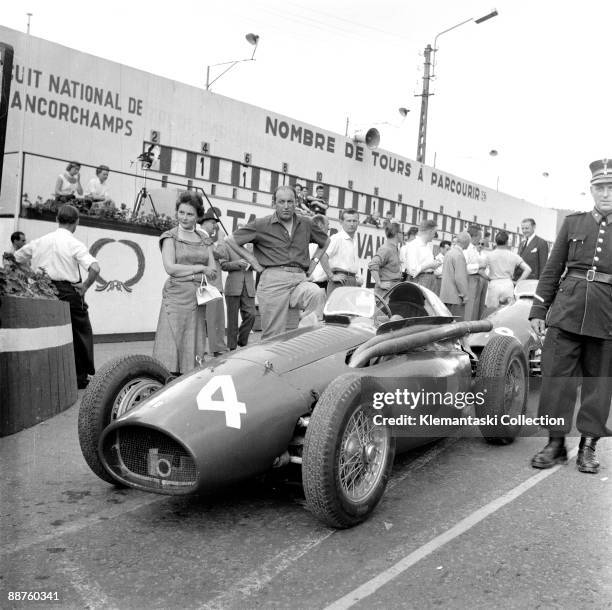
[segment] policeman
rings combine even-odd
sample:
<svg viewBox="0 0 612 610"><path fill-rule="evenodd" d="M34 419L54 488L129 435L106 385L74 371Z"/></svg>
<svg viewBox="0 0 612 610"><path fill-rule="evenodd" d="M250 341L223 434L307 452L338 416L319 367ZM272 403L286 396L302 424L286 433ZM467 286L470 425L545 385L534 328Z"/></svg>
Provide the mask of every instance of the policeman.
<svg viewBox="0 0 612 610"><path fill-rule="evenodd" d="M543 378L539 407L539 415L560 419L562 423L548 426L550 438L548 444L531 459L534 468L549 468L558 463L568 463L564 437L570 430L578 385L582 376L581 403L576 423L581 435L576 466L580 472L597 473L600 466L595 453L598 437L612 435L606 427L612 395L612 161L604 158L589 165L592 174L591 191L596 207L590 212L571 214L565 219L539 281L529 317L535 332L542 333L548 327L542 353L542 372Z"/></svg>

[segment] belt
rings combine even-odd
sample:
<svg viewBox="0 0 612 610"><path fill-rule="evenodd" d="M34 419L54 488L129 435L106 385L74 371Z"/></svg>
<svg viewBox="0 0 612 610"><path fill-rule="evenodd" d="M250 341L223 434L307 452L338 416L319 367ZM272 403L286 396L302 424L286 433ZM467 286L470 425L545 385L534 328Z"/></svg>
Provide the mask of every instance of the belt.
<svg viewBox="0 0 612 610"><path fill-rule="evenodd" d="M341 269L333 268L332 271L332 273L337 273L345 275L351 277L356 277L356 273L346 271Z"/></svg>
<svg viewBox="0 0 612 610"><path fill-rule="evenodd" d="M289 265L286 266L280 265L276 266L269 266L265 268L268 269L279 269L290 272L295 273L305 273L305 271L303 267L299 266Z"/></svg>
<svg viewBox="0 0 612 610"><path fill-rule="evenodd" d="M586 281L591 282L595 281L595 282L608 284L612 285L612 275L599 272L597 272L591 269L592 270L572 270L568 271L567 277L573 277L581 279L586 279Z"/></svg>

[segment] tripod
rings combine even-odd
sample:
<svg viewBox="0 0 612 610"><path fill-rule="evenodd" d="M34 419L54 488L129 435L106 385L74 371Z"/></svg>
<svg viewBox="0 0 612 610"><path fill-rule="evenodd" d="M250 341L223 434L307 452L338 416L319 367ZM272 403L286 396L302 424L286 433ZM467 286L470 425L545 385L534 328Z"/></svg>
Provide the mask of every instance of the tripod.
<svg viewBox="0 0 612 610"><path fill-rule="evenodd" d="M139 212L143 204L149 201L156 218L159 216L159 215L156 209L152 198L146 187L147 176L146 172L146 168L143 167L144 180L144 184L140 190L137 194L134 204L132 214L133 219L137 218Z"/></svg>

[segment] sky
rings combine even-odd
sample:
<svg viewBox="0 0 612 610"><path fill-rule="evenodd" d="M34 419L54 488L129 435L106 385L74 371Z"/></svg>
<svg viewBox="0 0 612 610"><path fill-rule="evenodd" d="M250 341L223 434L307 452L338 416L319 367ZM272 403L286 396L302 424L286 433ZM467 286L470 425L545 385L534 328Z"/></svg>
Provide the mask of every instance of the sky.
<svg viewBox="0 0 612 610"><path fill-rule="evenodd" d="M0 24L26 32L27 14L32 12L30 34L82 51L199 87L205 87L207 65L250 57L253 49L244 38L249 31L260 36L254 61L239 64L213 84L212 91L342 134L349 120L349 133L375 125L381 134L381 147L414 160L416 155L425 46L434 44L436 34L470 18L478 18L496 8L500 15L479 25L471 21L438 37L435 74L430 86L426 164L547 207L582 210L591 209L589 162L612 155L611 84L608 68L612 3L608 0L559 1L547 0L494 0L494 5L475 0L375 0L175 0L171 3L116 2L88 3L65 0L15 0L1 9ZM404 119L398 112L399 106L411 110ZM211 80L224 68L211 68Z"/></svg>

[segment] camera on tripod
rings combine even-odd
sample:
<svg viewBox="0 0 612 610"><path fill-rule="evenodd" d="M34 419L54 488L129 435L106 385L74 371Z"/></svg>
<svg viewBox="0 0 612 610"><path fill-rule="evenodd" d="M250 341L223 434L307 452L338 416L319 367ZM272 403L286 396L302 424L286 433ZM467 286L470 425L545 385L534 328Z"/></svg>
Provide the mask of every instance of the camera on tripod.
<svg viewBox="0 0 612 610"><path fill-rule="evenodd" d="M157 144L150 144L148 148L136 157L136 161L140 162L143 173L144 183L136 197L132 212L132 219L137 218L145 201L149 203L156 219L159 215L156 209L151 196L147 189L147 172L152 166L154 162L158 160L161 149Z"/></svg>
<svg viewBox="0 0 612 610"><path fill-rule="evenodd" d="M147 149L137 156L136 160L140 161L142 170L146 170L150 169L155 161L159 158L160 148L157 144L151 144Z"/></svg>

